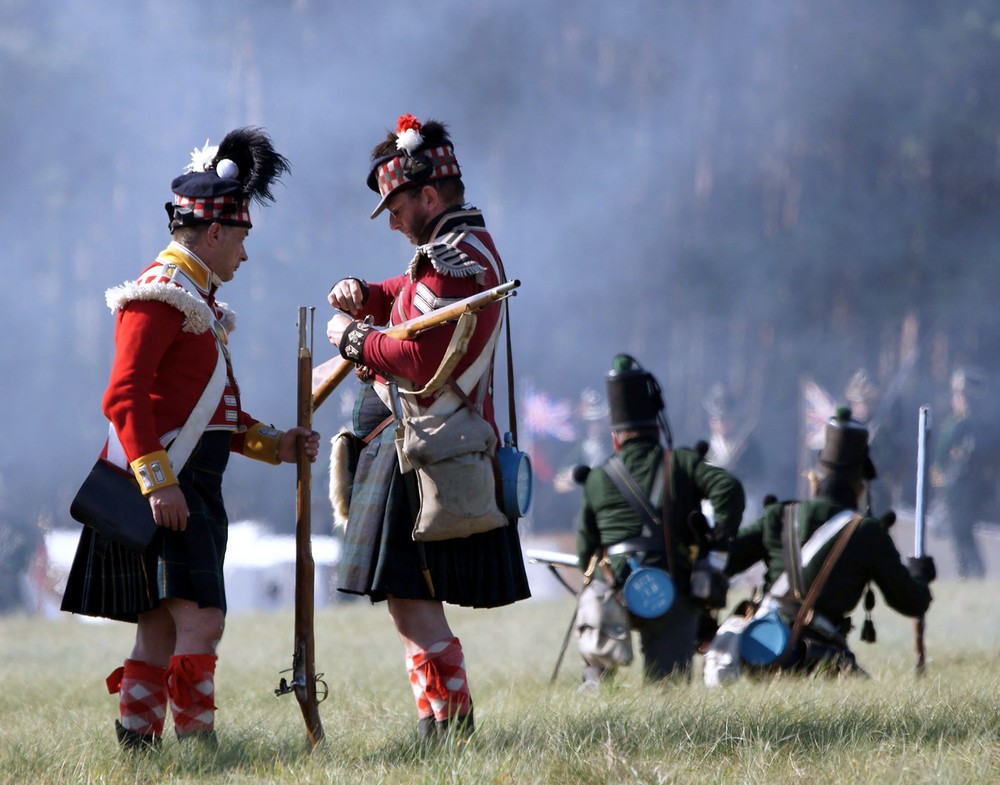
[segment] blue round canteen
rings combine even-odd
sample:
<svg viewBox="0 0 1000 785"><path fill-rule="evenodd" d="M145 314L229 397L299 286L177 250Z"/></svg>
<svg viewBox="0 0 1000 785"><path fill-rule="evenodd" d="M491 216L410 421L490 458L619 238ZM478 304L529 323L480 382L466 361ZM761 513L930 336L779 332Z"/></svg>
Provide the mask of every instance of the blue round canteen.
<svg viewBox="0 0 1000 785"><path fill-rule="evenodd" d="M675 596L675 589L669 574L664 570L653 567L641 567L633 558L630 562L632 570L626 581L622 590L623 601L630 612L639 617L649 619L659 617L668 611L672 604Z"/></svg>
<svg viewBox="0 0 1000 785"><path fill-rule="evenodd" d="M784 652L790 637L790 628L774 610L755 618L748 623L740 637L739 651L742 659L750 665L769 665L777 661Z"/></svg>
<svg viewBox="0 0 1000 785"><path fill-rule="evenodd" d="M533 480L531 463L527 454L519 450L514 446L511 432L506 432L504 438L504 445L497 450L497 458L499 463L502 489L503 510L507 518L514 519L525 517L531 504Z"/></svg>

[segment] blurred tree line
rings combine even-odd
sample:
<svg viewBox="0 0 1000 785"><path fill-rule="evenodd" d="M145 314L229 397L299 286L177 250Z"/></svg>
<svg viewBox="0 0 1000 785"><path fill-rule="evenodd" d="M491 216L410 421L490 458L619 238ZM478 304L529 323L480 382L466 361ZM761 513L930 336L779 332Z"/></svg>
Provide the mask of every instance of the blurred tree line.
<svg viewBox="0 0 1000 785"><path fill-rule="evenodd" d="M790 430L801 442L799 375L815 376L842 404L844 385L863 366L883 393L889 389L904 402L907 458L916 450L916 407L927 402L946 412L949 373L957 364L972 363L986 367L995 380L1000 313L992 304L1000 279L997 224L1000 147L1000 8L989 2L872 4L794 5L780 29L757 29L747 20L746 36L731 39L738 51L706 55L720 71L702 81L696 112L688 117L653 116L644 133L652 136L668 122L690 123L698 145L680 169L690 188L685 200L663 187L662 172L651 166L632 203L628 230L651 240L646 255L620 260L636 289L624 289L621 309L628 309L660 247L670 249L661 260L670 270L661 311L640 306L633 329L652 348L662 334L672 341L668 357L684 357L694 364L668 370L673 400L688 433L704 432L700 401L714 373L758 412L765 441L784 445L781 477L794 480L796 452L786 440ZM621 47L623 81L633 83L638 105L655 102L659 83L641 63L652 59L647 52ZM699 13L705 26L720 22L710 3ZM665 29L691 30L664 20ZM792 494L790 482L774 491Z"/></svg>
<svg viewBox="0 0 1000 785"><path fill-rule="evenodd" d="M472 201L486 210L511 272L526 281L512 311L519 374L570 398L585 386L599 386L613 354L629 350L661 377L678 437L686 444L706 435L702 399L712 382L723 381L759 424L774 493L792 496L801 459L801 378L811 376L838 398L852 373L863 365L882 390L893 388L915 420L921 402L944 407L948 373L958 363L977 363L995 375L1000 313L995 306L1000 108L1000 8L986 0L946 2L670 2L444 1L425 15L405 3L264 2L179 4L198 18L151 0L96 12L85 0L55 4L0 0L0 85L10 99L0 109L4 180L0 209L8 281L0 300L11 337L0 350L11 435L0 461L3 526L26 544L0 548L0 575L14 575L40 534L39 520L67 526L69 499L104 437L99 408L113 346L102 291L130 276L167 241L159 206L188 146L238 124L264 123L292 157L294 177L252 241L251 255L270 264L240 272L237 375L263 411L290 421L294 333L274 317L302 303L304 291L319 303L332 280L347 273L381 277L398 272L406 254L380 225L377 240L361 234L369 196L363 182L367 151L396 113L430 107L457 132ZM233 518L255 517L291 531L291 503L271 475L234 465L228 491ZM399 40L422 42L419 83L400 78L415 57ZM397 265L372 272L382 257Z"/></svg>

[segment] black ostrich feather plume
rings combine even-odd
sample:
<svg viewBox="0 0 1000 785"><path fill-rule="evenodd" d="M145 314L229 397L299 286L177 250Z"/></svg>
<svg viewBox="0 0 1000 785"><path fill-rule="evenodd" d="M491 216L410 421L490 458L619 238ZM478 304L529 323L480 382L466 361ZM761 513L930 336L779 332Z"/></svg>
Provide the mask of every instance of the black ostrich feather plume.
<svg viewBox="0 0 1000 785"><path fill-rule="evenodd" d="M227 134L220 143L213 164L225 159L231 160L237 165L239 172L237 178L242 184L245 196L261 204L275 201L270 187L284 174L290 171L290 165L287 159L276 151L268 134L261 128L252 126L235 129Z"/></svg>

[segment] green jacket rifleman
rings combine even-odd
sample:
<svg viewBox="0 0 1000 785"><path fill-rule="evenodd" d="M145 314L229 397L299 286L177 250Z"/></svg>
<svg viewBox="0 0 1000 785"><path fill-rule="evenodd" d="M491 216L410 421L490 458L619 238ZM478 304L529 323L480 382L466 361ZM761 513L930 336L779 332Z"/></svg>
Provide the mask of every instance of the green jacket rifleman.
<svg viewBox="0 0 1000 785"><path fill-rule="evenodd" d="M889 607L906 616L917 617L926 611L932 599L927 583L912 577L904 564L889 532L879 520L871 517L863 517L833 569L816 602L815 610L837 625L859 604L869 580L877 586ZM785 570L782 536L784 503L769 505L759 519L740 528L730 545L728 561L725 570L730 576L738 574L760 561L764 562L766 571L763 589L767 591ZM824 523L847 508L830 500L818 498L801 502L798 517L800 542L804 544ZM803 575L806 586L811 584L836 540L835 535L804 568Z"/></svg>
<svg viewBox="0 0 1000 785"><path fill-rule="evenodd" d="M688 523L691 512L701 512L701 502L706 499L713 505L715 527L731 536L740 525L745 503L744 491L740 482L730 472L705 462L699 453L687 448L678 448L672 452L671 463L672 504L669 517L674 548L675 584L686 587L690 573L692 550L695 540ZM592 470L585 481L583 492L583 507L578 525L577 552L582 570L586 569L592 556L601 548L641 535L643 521L625 499L602 466ZM664 450L656 439L640 438L628 441L618 452L626 468L646 494L650 493ZM625 557L617 556L610 560L619 580L628 575ZM667 568L663 553L647 556L643 564ZM661 524L657 529L658 534L662 532Z"/></svg>

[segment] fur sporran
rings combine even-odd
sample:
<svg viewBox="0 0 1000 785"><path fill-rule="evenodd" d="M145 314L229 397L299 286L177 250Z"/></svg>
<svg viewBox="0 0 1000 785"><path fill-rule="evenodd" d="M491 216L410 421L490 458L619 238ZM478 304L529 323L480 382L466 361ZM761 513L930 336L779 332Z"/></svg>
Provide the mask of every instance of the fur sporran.
<svg viewBox="0 0 1000 785"><path fill-rule="evenodd" d="M581 591L578 601L575 627L580 653L589 665L606 668L629 665L633 658L630 623L627 611L612 588L602 581L594 580Z"/></svg>
<svg viewBox="0 0 1000 785"><path fill-rule="evenodd" d="M354 479L360 454L365 442L347 428L343 428L331 438L331 463L329 483L329 494L335 527L346 527Z"/></svg>
<svg viewBox="0 0 1000 785"><path fill-rule="evenodd" d="M476 412L464 406L449 415L421 415L406 419L402 452L409 464L416 470L420 507L413 530L413 540L430 541L461 538L499 528L507 524L507 519L497 505L497 486L493 459L497 442L492 426Z"/></svg>

